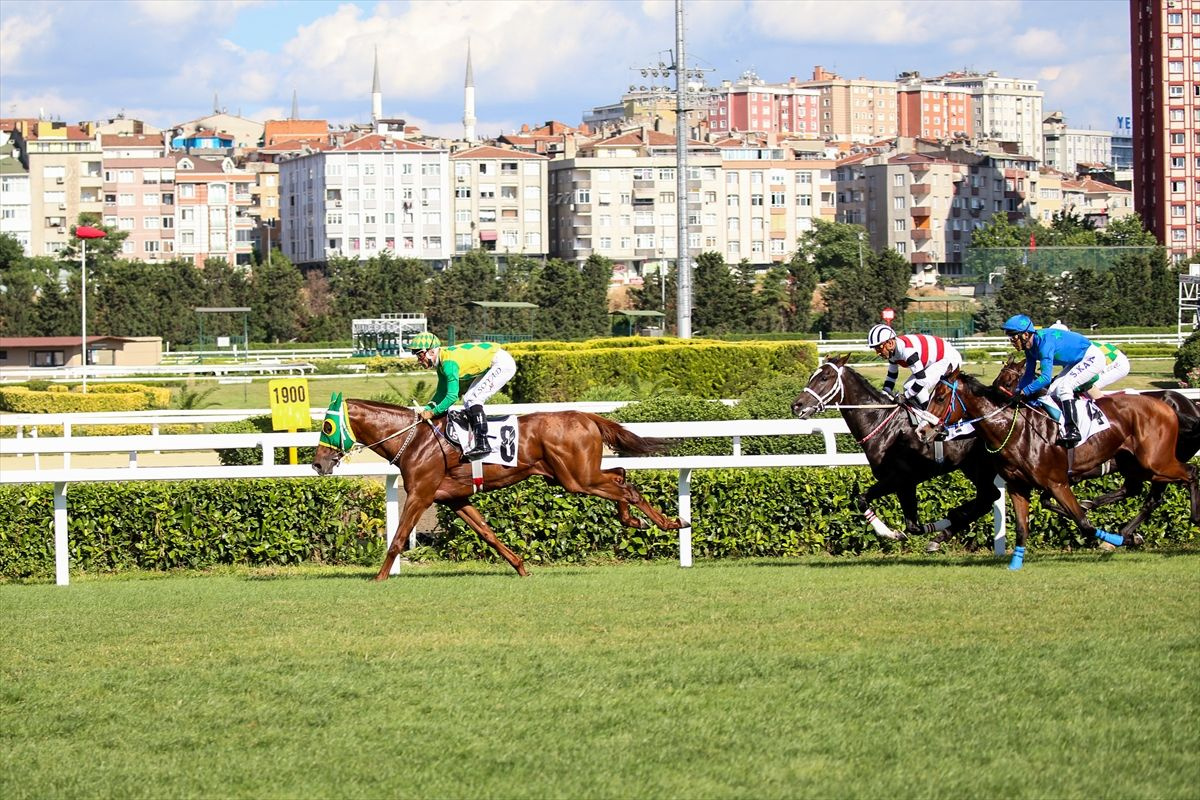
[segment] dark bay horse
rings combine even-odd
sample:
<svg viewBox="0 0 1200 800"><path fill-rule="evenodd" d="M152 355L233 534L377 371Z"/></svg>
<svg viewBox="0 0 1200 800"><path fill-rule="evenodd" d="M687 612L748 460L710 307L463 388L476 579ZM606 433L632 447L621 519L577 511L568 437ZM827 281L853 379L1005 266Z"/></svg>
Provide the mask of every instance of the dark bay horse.
<svg viewBox="0 0 1200 800"><path fill-rule="evenodd" d="M990 510L1001 494L995 484L996 468L977 436L944 442L940 461L935 443L918 441L906 412L847 364L849 354L839 357L829 358L813 373L803 393L793 401L792 412L796 417L807 418L829 406L838 406L851 432L863 447L876 483L854 498L856 505L881 537L901 539L916 533L936 533L930 544L931 551L953 534L963 530ZM922 525L918 519L917 485L935 477L952 473L959 469L976 488L976 496L950 511L946 519ZM905 533L894 534L875 515L869 503L888 494L897 494L905 522Z"/></svg>
<svg viewBox="0 0 1200 800"><path fill-rule="evenodd" d="M1176 458L1186 465L1200 450L1200 404L1178 392L1167 389L1138 392L1142 396L1160 399L1174 410L1179 424L1175 450ZM1119 471L1125 482L1114 491L1091 500L1081 500L1080 505L1086 510L1098 508L1138 495L1149 476L1134 460L1120 451L1113 459L1082 475L1072 474L1073 481L1097 477ZM1136 537L1136 531L1149 515L1163 503L1167 484L1163 482L1151 482L1149 494L1138 514L1118 531L1129 541L1130 537ZM1024 370L1024 361L1010 359L1002 367L991 386L1002 391L1014 391ZM1051 501L1046 506L1065 516L1070 515Z"/></svg>
<svg viewBox="0 0 1200 800"><path fill-rule="evenodd" d="M644 455L658 452L666 446L664 441L640 437L614 422L588 412L536 412L519 417L516 466L484 464L481 492L506 487L538 474L572 492L607 498L617 503L619 520L628 527L647 528L646 522L631 515L629 505L637 506L661 530L676 530L687 524L667 517L648 503L626 479L624 468L601 469L601 461L605 445L621 454ZM353 438L399 468L407 494L398 528L375 580L386 581L394 561L408 546L408 534L434 501L449 507L522 576L529 575L522 559L500 541L470 500L475 491L470 462L462 460L460 450L446 441L440 426L435 421L422 421L413 409L372 401L346 399L345 408ZM321 475L329 475L348 451L322 444L316 450L312 467Z"/></svg>
<svg viewBox="0 0 1200 800"><path fill-rule="evenodd" d="M928 412L942 419L953 404L959 403L975 422L975 428L998 459L1000 473L1007 483L1017 524L1017 543L1009 568L1020 569L1023 564L1028 527L1029 496L1034 488L1046 490L1071 517L1080 532L1117 546L1125 544L1124 536L1097 529L1088 522L1085 511L1070 488L1073 479L1098 471L1110 459L1136 464L1150 481L1187 483L1191 496L1191 517L1193 524L1200 524L1200 493L1196 468L1180 462L1174 453L1179 425L1174 410L1159 399L1137 395L1109 395L1097 401L1112 425L1074 448L1072 463L1068 463L1068 450L1056 444L1058 423L1015 402L1006 391L985 385L974 378L955 370L938 383L929 402ZM931 441L945 425L926 421L918 426L917 436L924 441Z"/></svg>

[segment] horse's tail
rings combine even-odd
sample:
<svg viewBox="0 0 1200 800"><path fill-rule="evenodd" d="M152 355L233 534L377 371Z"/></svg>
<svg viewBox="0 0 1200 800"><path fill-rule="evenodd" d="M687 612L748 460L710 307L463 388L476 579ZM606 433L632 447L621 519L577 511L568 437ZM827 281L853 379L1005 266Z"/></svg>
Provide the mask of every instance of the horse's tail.
<svg viewBox="0 0 1200 800"><path fill-rule="evenodd" d="M604 442L615 451L623 455L651 455L661 453L670 447L671 443L668 439L642 437L630 431L618 423L595 414L585 413L586 417L595 424Z"/></svg>

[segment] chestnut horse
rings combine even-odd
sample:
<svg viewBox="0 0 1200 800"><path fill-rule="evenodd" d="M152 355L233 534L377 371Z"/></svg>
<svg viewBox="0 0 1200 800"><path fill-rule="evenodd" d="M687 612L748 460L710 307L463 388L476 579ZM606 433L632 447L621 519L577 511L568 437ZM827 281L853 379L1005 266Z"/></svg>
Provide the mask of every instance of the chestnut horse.
<svg viewBox="0 0 1200 800"><path fill-rule="evenodd" d="M791 405L794 416L806 419L828 407L838 407L850 430L862 447L876 481L865 493L855 492L854 502L881 537L903 540L909 534L934 533L927 550L933 552L950 536L967 528L990 510L1001 494L995 484L996 468L977 437L966 437L945 442L939 457L934 444L916 441L907 413L847 364L848 356L830 357L812 374L804 391ZM918 517L917 485L935 477L960 470L975 487L976 495L950 511L946 519L922 525ZM905 520L905 532L893 533L870 509L870 502L889 494L896 494Z"/></svg>
<svg viewBox="0 0 1200 800"><path fill-rule="evenodd" d="M475 491L470 462L463 460L459 449L446 441L442 427L434 421L423 421L413 409L377 402L347 399L345 405L350 429L359 445L369 448L400 469L406 493L400 523L375 580L386 581L394 561L408 547L408 534L434 501L452 510L523 577L529 575L522 559L500 541L470 500ZM601 460L605 445L622 454L643 455L659 452L667 444L661 440L642 438L614 422L589 412L535 412L520 417L515 466L484 464L482 491L504 488L538 474L572 492L607 498L617 503L619 520L628 527L643 529L648 524L630 514L630 504L638 507L662 530L676 530L687 523L669 518L649 504L635 488L626 481L624 468L601 469ZM321 475L328 475L348 452L322 443L316 450L312 467Z"/></svg>
<svg viewBox="0 0 1200 800"><path fill-rule="evenodd" d="M1175 411L1158 399L1136 395L1109 395L1097 402L1110 421L1110 427L1072 449L1074 453L1056 444L1058 423L1014 400L1008 391L986 386L973 377L953 370L936 386L927 409L934 416L944 420L950 407L958 402L974 422L975 429L988 445L988 451L996 456L1012 500L1017 529L1017 542L1009 569L1020 569L1024 562L1030 492L1035 488L1047 490L1075 522L1080 532L1116 546L1125 544L1124 536L1097 529L1088 522L1085 511L1070 488L1071 479L1089 474L1111 459L1136 464L1151 481L1188 483L1191 499L1191 522L1200 525L1200 494L1195 467L1179 462L1175 452L1179 423ZM918 426L917 437L930 442L946 424L925 422Z"/></svg>
<svg viewBox="0 0 1200 800"><path fill-rule="evenodd" d="M1176 458L1186 465L1200 450L1200 405L1178 392L1170 390L1151 390L1137 393L1143 396L1161 400L1174 410L1179 426L1175 449ZM1097 477L1119 471L1125 481L1118 489L1094 499L1079 501L1082 508L1090 511L1140 494L1143 484L1149 477L1133 459L1118 453L1116 457L1084 475L1072 475L1073 481ZM1123 526L1119 533L1126 537L1135 536L1137 530L1149 515L1163 503L1167 483L1152 482L1148 496L1138 514ZM1010 358L1002 367L992 385L1002 391L1014 391L1024 371L1024 361ZM1044 505L1065 516L1069 516L1051 500Z"/></svg>

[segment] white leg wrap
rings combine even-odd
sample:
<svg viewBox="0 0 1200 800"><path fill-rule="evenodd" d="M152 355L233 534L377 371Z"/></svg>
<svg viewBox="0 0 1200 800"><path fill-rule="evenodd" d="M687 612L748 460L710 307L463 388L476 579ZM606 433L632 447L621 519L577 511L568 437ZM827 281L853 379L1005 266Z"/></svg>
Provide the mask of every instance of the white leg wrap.
<svg viewBox="0 0 1200 800"><path fill-rule="evenodd" d="M893 531L869 508L864 515L877 535L883 538L894 540L899 540L901 537Z"/></svg>
<svg viewBox="0 0 1200 800"><path fill-rule="evenodd" d="M949 519L944 518L932 523L932 530L939 532L944 531L950 527L951 523Z"/></svg>

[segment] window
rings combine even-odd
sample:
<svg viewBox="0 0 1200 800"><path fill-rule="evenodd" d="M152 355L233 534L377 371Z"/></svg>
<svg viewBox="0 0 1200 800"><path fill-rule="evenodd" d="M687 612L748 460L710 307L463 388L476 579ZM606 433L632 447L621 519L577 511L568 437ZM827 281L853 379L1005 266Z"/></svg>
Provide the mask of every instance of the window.
<svg viewBox="0 0 1200 800"><path fill-rule="evenodd" d="M676 196L674 192L660 192L659 197L659 202L665 204L674 204L676 200Z"/></svg>
<svg viewBox="0 0 1200 800"><path fill-rule="evenodd" d="M771 192L771 207L784 207L786 200L786 196L784 192L781 191L777 192Z"/></svg>
<svg viewBox="0 0 1200 800"><path fill-rule="evenodd" d="M751 194L751 206L763 206L764 202L764 198L762 194Z"/></svg>
<svg viewBox="0 0 1200 800"><path fill-rule="evenodd" d="M896 251L901 255L905 255L907 252L907 242L897 242L895 246Z"/></svg>
<svg viewBox="0 0 1200 800"><path fill-rule="evenodd" d="M893 185L900 187L905 185L905 175L902 173L898 173L893 176Z"/></svg>
<svg viewBox="0 0 1200 800"><path fill-rule="evenodd" d="M902 210L906 208L906 198L902 196L898 196L893 198L893 208L898 210Z"/></svg>
<svg viewBox="0 0 1200 800"><path fill-rule="evenodd" d="M64 351L58 350L53 351L34 351L33 356L33 366L38 367L58 367L64 365Z"/></svg>
<svg viewBox="0 0 1200 800"><path fill-rule="evenodd" d="M501 199L517 200L518 195L517 190L517 186L513 185L502 185L500 188L500 195Z"/></svg>
<svg viewBox="0 0 1200 800"><path fill-rule="evenodd" d="M898 232L902 232L907 230L907 221L903 218L899 218L894 220L894 230Z"/></svg>

